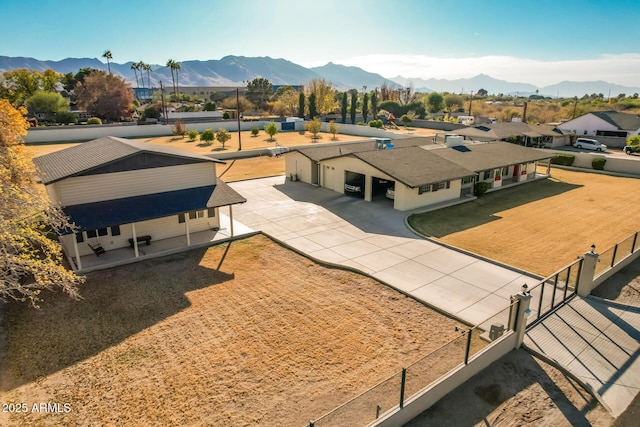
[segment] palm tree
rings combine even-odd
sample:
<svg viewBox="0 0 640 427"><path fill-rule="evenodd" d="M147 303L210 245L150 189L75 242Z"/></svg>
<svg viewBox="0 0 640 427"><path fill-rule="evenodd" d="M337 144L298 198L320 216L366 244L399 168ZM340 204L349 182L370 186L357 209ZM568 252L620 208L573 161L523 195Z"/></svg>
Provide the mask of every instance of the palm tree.
<svg viewBox="0 0 640 427"><path fill-rule="evenodd" d="M179 82L178 73L181 68L181 64L178 62L174 62L174 66L176 77L176 94L178 97L178 101L179 99Z"/></svg>
<svg viewBox="0 0 640 427"><path fill-rule="evenodd" d="M106 58L108 65L109 74L111 74L110 65L110 61L112 58L112 54L110 50L105 50L102 56L104 58Z"/></svg>
<svg viewBox="0 0 640 427"><path fill-rule="evenodd" d="M149 88L151 88L150 75L150 71L152 71L152 67L148 64L144 64L144 70L147 71L148 78L147 83Z"/></svg>
<svg viewBox="0 0 640 427"><path fill-rule="evenodd" d="M170 68L172 76L172 81L174 92L175 95L176 93L176 89L174 73L176 61L172 60L174 59L169 59L166 64L166 66Z"/></svg>
<svg viewBox="0 0 640 427"><path fill-rule="evenodd" d="M139 68L139 63L135 62L132 62L131 67L131 68L134 72L136 80L137 85L138 89L140 87L137 75L137 72Z"/></svg>

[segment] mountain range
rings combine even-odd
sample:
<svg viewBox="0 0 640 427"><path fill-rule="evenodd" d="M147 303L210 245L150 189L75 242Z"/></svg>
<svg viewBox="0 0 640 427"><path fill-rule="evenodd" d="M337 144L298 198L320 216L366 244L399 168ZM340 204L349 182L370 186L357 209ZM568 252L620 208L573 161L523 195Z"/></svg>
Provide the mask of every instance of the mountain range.
<svg viewBox="0 0 640 427"><path fill-rule="evenodd" d="M469 78L451 80L411 78L401 76L387 78L375 73L368 72L360 68L341 65L330 62L323 66L307 68L284 59L276 59L268 57L247 57L230 55L217 60L193 60L180 62L178 86L246 86L247 82L257 77L267 78L273 85L303 85L313 79L323 78L339 90L374 88L386 84L392 87L407 87L411 85L418 92L434 92L469 93L483 88L490 94L498 94L527 96L533 94L555 97L570 97L596 93L614 97L621 93L629 95L640 92L640 87L627 87L599 80L586 82L564 81L550 86L540 87L527 83L501 80L482 74ZM81 68L91 68L107 71L107 64L96 58L68 58L58 61L45 61L27 57L14 57L0 56L0 72L21 68L43 71L49 69L62 73L75 73ZM151 63L152 70L149 74L153 86L158 87L161 80L166 87L172 85L171 70L165 65ZM137 84L132 67L133 62L122 63L110 62L111 71L122 76L136 88ZM147 73L143 75L146 81Z"/></svg>

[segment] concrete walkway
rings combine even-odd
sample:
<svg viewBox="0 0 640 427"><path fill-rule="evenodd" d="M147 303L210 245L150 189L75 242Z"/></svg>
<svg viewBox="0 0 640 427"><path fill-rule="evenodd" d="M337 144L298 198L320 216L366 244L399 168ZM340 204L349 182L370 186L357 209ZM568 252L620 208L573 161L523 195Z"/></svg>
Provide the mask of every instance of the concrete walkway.
<svg viewBox="0 0 640 427"><path fill-rule="evenodd" d="M625 410L640 390L640 308L622 305L593 298L574 298L525 334L524 346L555 361L590 386L599 395L607 408L616 418Z"/></svg>
<svg viewBox="0 0 640 427"><path fill-rule="evenodd" d="M536 284L539 280L516 271L446 248L417 236L404 223L407 213L394 210L391 201L384 198L370 202L298 182L291 182L283 176L230 183L229 185L245 197L249 202L234 208L234 218L247 226L265 233L319 260L352 267L367 273L400 290L469 324L478 325L510 305L509 297L519 291L523 283Z"/></svg>

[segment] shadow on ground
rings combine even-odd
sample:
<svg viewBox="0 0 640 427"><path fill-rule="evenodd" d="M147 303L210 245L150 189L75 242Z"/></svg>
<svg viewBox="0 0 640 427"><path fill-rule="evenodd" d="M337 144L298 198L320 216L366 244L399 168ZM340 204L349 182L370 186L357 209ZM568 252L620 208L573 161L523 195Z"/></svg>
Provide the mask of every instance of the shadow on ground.
<svg viewBox="0 0 640 427"><path fill-rule="evenodd" d="M539 407L541 394L555 405L569 425L591 425L590 421L586 418L586 414L597 405L597 401L583 391L578 405L574 404L541 367L533 356L523 350L513 350L461 386L450 393L410 422L405 426L414 427L427 425L448 426L500 425L519 425L528 424L535 425L535 421L538 417L542 418L544 414ZM505 402L509 402L507 408L499 409Z"/></svg>
<svg viewBox="0 0 640 427"><path fill-rule="evenodd" d="M48 375L95 355L104 350L190 306L185 293L221 283L234 279L234 275L198 265L208 249L199 249L183 253L87 274L87 282L80 290L83 300L71 300L66 294L48 292L42 295L41 309L34 309L23 303L10 303L5 306L4 320L1 326L5 333L5 348L0 350L0 391L5 391ZM222 264L226 251L221 257L218 266Z"/></svg>
<svg viewBox="0 0 640 427"><path fill-rule="evenodd" d="M408 221L415 230L425 235L440 238L458 232L470 229L500 219L497 213L550 197L558 196L582 186L571 184L551 178L488 193L473 201L431 212L411 215Z"/></svg>

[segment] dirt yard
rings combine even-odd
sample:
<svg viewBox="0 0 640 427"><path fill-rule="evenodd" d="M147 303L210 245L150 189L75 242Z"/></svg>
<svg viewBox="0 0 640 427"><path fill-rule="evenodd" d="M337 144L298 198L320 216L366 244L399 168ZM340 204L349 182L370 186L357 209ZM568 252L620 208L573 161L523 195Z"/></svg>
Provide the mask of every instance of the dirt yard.
<svg viewBox="0 0 640 427"><path fill-rule="evenodd" d="M426 235L463 249L542 275L550 275L584 253L594 242L599 252L608 249L638 230L638 222L625 220L631 212L640 212L640 197L630 197L640 185L639 179L616 177L592 173L568 171L552 168L552 178L487 194L475 201L429 213L412 216L409 221L415 229Z"/></svg>
<svg viewBox="0 0 640 427"><path fill-rule="evenodd" d="M89 274L82 301L73 301L62 295L47 294L40 310L9 303L4 318L6 342L0 370L0 402L27 404L29 414L0 414L0 425L195 425L236 426L251 425L302 426L456 337L459 323L443 316L373 280L344 270L325 268L287 250L260 235L232 243ZM42 402L69 404L69 411L51 414L32 412L32 404Z"/></svg>

